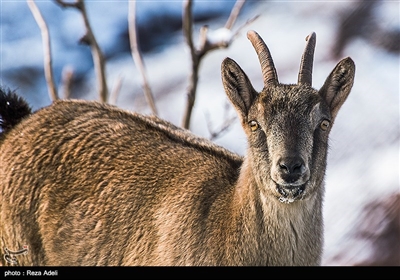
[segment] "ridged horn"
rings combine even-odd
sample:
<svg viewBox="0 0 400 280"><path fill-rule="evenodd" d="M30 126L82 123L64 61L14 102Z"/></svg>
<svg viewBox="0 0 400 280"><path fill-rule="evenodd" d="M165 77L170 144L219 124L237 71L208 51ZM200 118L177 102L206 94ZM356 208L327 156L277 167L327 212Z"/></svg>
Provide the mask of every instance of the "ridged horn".
<svg viewBox="0 0 400 280"><path fill-rule="evenodd" d="M276 85L279 83L275 67L269 50L265 43L259 35L255 31L251 30L247 32L247 36L254 48L258 56L261 66L264 84L264 88L272 85Z"/></svg>
<svg viewBox="0 0 400 280"><path fill-rule="evenodd" d="M298 84L302 84L311 86L312 84L312 75L313 63L314 53L316 42L316 34L317 33L313 32L305 38L307 42L302 58L298 77Z"/></svg>

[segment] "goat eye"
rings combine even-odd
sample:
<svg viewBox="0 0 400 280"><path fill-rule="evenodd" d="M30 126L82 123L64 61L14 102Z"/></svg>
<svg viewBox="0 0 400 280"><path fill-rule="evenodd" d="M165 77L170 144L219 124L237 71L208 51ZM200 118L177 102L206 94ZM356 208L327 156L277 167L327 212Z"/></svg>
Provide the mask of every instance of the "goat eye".
<svg viewBox="0 0 400 280"><path fill-rule="evenodd" d="M323 120L320 125L320 128L325 131L329 128L330 122L327 120Z"/></svg>
<svg viewBox="0 0 400 280"><path fill-rule="evenodd" d="M252 120L254 121L250 121L249 124L250 127L252 131L256 131L259 127L259 125L256 121Z"/></svg>

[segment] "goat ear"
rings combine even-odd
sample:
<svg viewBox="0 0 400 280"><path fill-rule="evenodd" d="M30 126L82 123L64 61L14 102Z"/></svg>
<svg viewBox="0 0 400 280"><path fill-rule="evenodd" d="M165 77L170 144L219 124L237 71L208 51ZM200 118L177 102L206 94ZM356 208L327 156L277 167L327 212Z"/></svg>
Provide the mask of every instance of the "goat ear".
<svg viewBox="0 0 400 280"><path fill-rule="evenodd" d="M237 63L233 60L229 58L225 58L222 63L221 68L222 79L224 88L227 95L237 111L244 122L248 113L249 109L257 95L257 93L254 89L250 81L247 76Z"/></svg>
<svg viewBox="0 0 400 280"><path fill-rule="evenodd" d="M354 78L355 72L355 65L352 59L348 57L340 61L329 75L321 89L319 90L319 94L325 99L330 108L331 114L333 119L335 118L340 108L345 101L350 92L353 85Z"/></svg>

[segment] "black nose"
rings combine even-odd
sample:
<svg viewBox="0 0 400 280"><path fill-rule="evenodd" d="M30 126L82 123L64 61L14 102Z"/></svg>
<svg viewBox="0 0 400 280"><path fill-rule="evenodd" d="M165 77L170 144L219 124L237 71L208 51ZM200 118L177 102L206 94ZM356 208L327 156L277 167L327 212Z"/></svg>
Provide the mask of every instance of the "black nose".
<svg viewBox="0 0 400 280"><path fill-rule="evenodd" d="M279 168L279 172L282 179L288 183L293 183L300 179L300 178L306 171L306 169L304 161L299 157L288 157L284 158L281 158L278 162Z"/></svg>
<svg viewBox="0 0 400 280"><path fill-rule="evenodd" d="M293 157L289 157L287 158L282 158L279 162L280 171L283 173L288 174L301 174L304 170L304 162L301 158Z"/></svg>

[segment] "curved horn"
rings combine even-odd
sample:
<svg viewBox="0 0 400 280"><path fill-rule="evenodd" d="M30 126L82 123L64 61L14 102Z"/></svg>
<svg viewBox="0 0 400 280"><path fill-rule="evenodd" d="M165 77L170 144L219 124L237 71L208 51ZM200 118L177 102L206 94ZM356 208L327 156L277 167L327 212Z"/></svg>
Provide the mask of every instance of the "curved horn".
<svg viewBox="0 0 400 280"><path fill-rule="evenodd" d="M251 30L246 33L248 38L251 42L258 56L261 66L263 76L264 86L265 87L279 84L278 80L276 70L270 53L268 48L265 43L259 35L255 31Z"/></svg>
<svg viewBox="0 0 400 280"><path fill-rule="evenodd" d="M311 86L312 84L312 75L313 63L314 51L316 43L316 34L317 33L313 32L311 34L306 37L306 39L307 43L302 57L299 74L298 77L298 82L299 84L303 84Z"/></svg>

